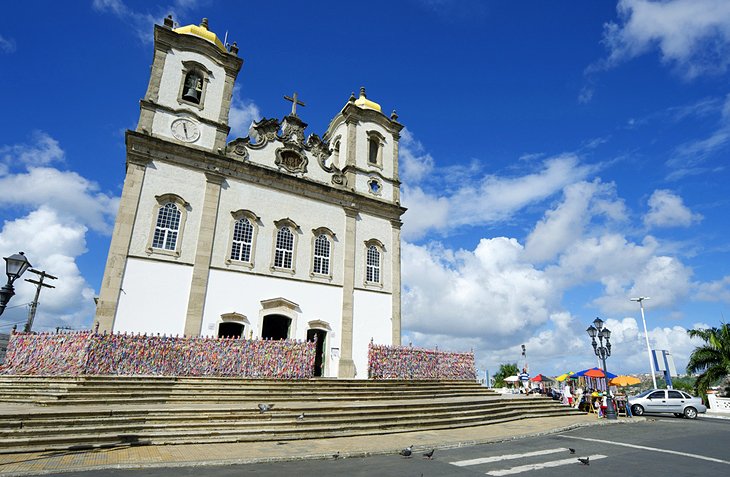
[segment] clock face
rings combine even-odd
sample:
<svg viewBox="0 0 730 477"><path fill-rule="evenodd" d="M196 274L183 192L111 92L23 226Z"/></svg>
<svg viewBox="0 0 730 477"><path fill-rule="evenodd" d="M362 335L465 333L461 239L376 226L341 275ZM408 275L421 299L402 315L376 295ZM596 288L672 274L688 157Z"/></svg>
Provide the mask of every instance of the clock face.
<svg viewBox="0 0 730 477"><path fill-rule="evenodd" d="M173 121L171 127L172 135L177 139L184 142L194 142L200 138L200 126L190 119L183 118Z"/></svg>

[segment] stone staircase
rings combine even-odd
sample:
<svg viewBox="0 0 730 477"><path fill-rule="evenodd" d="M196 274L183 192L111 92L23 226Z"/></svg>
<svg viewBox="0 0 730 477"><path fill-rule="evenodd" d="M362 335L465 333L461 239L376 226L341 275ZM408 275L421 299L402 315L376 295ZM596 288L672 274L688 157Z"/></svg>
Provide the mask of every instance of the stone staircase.
<svg viewBox="0 0 730 477"><path fill-rule="evenodd" d="M198 378L97 376L67 377L0 376L0 453L101 448L128 445L271 441L278 441L444 429L493 424L524 418L566 415L575 411L547 398L519 396L503 397L473 382L455 381L381 381L317 379L292 381L202 377ZM271 411L262 414L256 405L262 402L275 404Z"/></svg>

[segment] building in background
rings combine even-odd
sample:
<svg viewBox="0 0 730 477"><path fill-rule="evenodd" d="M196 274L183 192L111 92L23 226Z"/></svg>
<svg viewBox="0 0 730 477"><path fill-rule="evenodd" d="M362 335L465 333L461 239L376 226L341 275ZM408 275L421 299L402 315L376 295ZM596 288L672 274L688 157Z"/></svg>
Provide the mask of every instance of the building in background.
<svg viewBox="0 0 730 477"><path fill-rule="evenodd" d="M208 27L208 22L176 28L170 16L154 30L154 56L148 89L142 100L137 130L126 132L126 176L95 316L102 331L196 336L205 335L273 339L318 339L315 375L348 378L367 378L367 343L400 344L400 228L404 208L399 205L398 142L402 127L394 113L389 117L361 90L358 98L352 95L321 137L304 133L307 125L297 114L297 105L303 105L294 93L291 113L281 120L265 118L253 124L249 137L228 140L228 120L234 83L243 64L236 45L224 45Z"/></svg>

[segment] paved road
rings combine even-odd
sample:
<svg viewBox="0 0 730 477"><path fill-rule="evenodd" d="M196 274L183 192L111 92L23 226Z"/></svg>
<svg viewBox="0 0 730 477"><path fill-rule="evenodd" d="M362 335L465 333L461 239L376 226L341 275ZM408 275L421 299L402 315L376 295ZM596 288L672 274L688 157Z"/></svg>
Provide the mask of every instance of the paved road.
<svg viewBox="0 0 730 477"><path fill-rule="evenodd" d="M328 477L333 476L423 477L452 476L515 475L548 477L571 475L575 473L597 477L623 475L640 475L644 477L658 477L696 475L730 475L730 454L727 450L730 443L730 421L701 418L693 421L668 417L648 416L647 423L582 428L560 434L456 449L436 451L433 460L427 460L418 453L412 458L406 459L396 455L358 458L207 467L191 467L160 469L110 470L78 473L56 474L72 477L127 477L131 476L174 477L199 476L224 477L241 476L278 477L283 475ZM590 457L590 465L586 466L577 461L577 457ZM574 448L577 454L571 455L568 448Z"/></svg>

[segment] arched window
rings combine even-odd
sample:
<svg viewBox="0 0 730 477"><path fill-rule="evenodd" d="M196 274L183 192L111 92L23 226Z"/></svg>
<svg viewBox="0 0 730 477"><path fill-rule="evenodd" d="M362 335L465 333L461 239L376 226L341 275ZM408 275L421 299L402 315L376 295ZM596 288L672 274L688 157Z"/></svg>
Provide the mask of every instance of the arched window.
<svg viewBox="0 0 730 477"><path fill-rule="evenodd" d="M276 237L274 267L288 269L293 269L293 260L294 238L293 234L288 226L282 226L278 231Z"/></svg>
<svg viewBox="0 0 730 477"><path fill-rule="evenodd" d="M254 228L248 217L243 217L235 222L234 227L231 250L230 259L232 260L244 262L251 262L251 256L253 241L253 234Z"/></svg>
<svg viewBox="0 0 730 477"><path fill-rule="evenodd" d="M375 244L368 246L367 250L366 267L366 282L379 284L381 279L381 255L377 246Z"/></svg>
<svg viewBox="0 0 730 477"><path fill-rule="evenodd" d="M159 208L152 244L152 248L174 251L176 249L181 220L181 213L176 204L172 202L167 202Z"/></svg>
<svg viewBox="0 0 730 477"><path fill-rule="evenodd" d="M330 275L330 250L331 246L330 241L326 234L322 233L315 238L314 251L313 273L323 275Z"/></svg>
<svg viewBox="0 0 730 477"><path fill-rule="evenodd" d="M385 137L377 131L367 131L368 141L368 165L383 168L383 148L385 144Z"/></svg>

